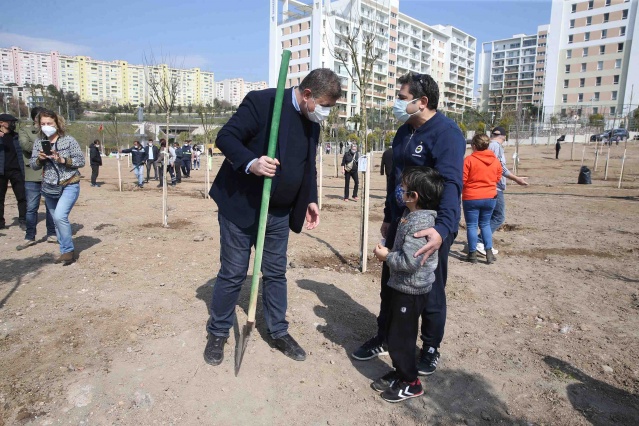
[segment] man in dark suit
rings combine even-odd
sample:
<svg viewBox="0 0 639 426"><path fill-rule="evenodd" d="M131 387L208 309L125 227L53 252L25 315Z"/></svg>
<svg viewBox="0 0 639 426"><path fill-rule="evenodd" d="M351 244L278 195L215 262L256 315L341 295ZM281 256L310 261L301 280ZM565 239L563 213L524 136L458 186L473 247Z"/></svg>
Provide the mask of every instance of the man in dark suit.
<svg viewBox="0 0 639 426"><path fill-rule="evenodd" d="M221 265L213 291L209 320L207 324L208 340L204 353L205 362L214 365L220 364L224 357L224 346L234 319L235 309L241 288L246 278L252 247L256 242L264 175L273 178L264 245L262 269L263 287L263 309L266 326L274 346L292 359L302 361L306 356L304 351L288 332L288 323L285 318L287 307L287 286L286 275L289 228L297 233L301 232L305 220L310 231L319 225L315 158L320 129L319 123L327 118L331 108L341 96L341 84L339 78L333 71L324 68L311 71L299 86L285 90L284 95L275 158L271 159L266 154L276 89L249 92L236 112L218 134L216 145L226 157L210 190L210 194L218 206L219 212Z"/></svg>
<svg viewBox="0 0 639 426"><path fill-rule="evenodd" d="M149 139L145 148L146 157L147 157L146 163L147 169L147 175L146 182L148 182L150 178L150 174L151 168L153 168L154 174L154 180L158 180L158 172L156 163L158 159L159 152L159 148L153 144L153 140Z"/></svg>

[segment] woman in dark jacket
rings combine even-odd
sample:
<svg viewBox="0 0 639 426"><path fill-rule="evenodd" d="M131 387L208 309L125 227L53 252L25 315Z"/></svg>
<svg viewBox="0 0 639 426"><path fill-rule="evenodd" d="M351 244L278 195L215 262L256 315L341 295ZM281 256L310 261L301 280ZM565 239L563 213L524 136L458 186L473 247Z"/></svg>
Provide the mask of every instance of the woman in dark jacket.
<svg viewBox="0 0 639 426"><path fill-rule="evenodd" d="M90 148L90 165L92 170L91 181L91 187L98 187L96 180L99 174L99 167L102 166L102 160L100 150L100 140L96 139L93 144Z"/></svg>

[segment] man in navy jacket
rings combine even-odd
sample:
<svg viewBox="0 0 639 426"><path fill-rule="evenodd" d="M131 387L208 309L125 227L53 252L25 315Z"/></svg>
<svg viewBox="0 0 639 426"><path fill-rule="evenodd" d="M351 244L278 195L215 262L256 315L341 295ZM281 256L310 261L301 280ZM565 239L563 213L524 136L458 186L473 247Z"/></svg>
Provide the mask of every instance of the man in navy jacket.
<svg viewBox="0 0 639 426"><path fill-rule="evenodd" d="M337 75L329 69L317 69L310 72L297 88L285 89L275 158L271 159L266 155L276 89L249 92L236 112L218 134L215 144L226 157L209 192L218 206L218 218L220 229L220 253L221 265L213 291L209 320L207 324L208 340L204 353L205 362L216 366L223 361L225 344L234 320L235 309L241 288L246 278L252 246L256 243L257 230L264 176L273 177L266 229L262 266L263 286L263 311L267 329L275 347L294 360L303 361L307 355L288 332L288 323L285 318L287 306L287 291L286 272L289 229L300 233L306 219L309 231L319 224L315 159L320 129L319 123L328 116L330 109L341 96L341 84Z"/></svg>
<svg viewBox="0 0 639 426"><path fill-rule="evenodd" d="M433 374L440 356L438 349L443 338L446 315L446 303L445 286L447 278L447 264L449 250L457 234L461 211L460 207L462 186L463 164L466 147L465 139L456 123L437 111L439 92L437 84L429 75L409 73L398 80L401 86L393 111L397 119L405 123L398 130L392 144L393 162L381 232L386 240L386 246L392 248L398 223L404 208L398 205L396 193L401 184L401 174L406 166L427 166L436 169L444 178L444 188L434 227L418 232L416 237L426 237L427 243L416 255L424 254L423 261L438 249L438 264L432 289L428 296L427 306L422 314L421 338L424 344L417 369L421 375ZM386 353L386 327L390 298L387 285L389 274L388 268L384 263L382 271L381 301L377 335L365 343L352 354L355 359L366 360Z"/></svg>

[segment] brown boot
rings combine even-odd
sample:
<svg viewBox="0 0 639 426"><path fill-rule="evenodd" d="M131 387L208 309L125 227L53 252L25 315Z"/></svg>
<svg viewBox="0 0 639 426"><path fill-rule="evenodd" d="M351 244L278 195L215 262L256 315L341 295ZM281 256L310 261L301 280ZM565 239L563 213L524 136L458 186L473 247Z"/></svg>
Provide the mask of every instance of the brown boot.
<svg viewBox="0 0 639 426"><path fill-rule="evenodd" d="M475 251L473 251L468 253L466 260L471 263L477 263L477 252Z"/></svg>
<svg viewBox="0 0 639 426"><path fill-rule="evenodd" d="M63 254L57 258L57 259L53 262L57 264L62 263L66 266L74 262L74 252L72 251Z"/></svg>
<svg viewBox="0 0 639 426"><path fill-rule="evenodd" d="M493 253L492 249L486 249L486 256L487 264L491 264L495 262L496 260L496 259Z"/></svg>

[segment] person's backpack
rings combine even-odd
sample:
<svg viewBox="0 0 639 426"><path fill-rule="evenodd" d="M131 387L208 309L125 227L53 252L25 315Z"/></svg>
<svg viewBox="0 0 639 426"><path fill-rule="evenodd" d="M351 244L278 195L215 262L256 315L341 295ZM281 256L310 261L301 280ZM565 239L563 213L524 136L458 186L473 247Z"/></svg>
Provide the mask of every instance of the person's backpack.
<svg viewBox="0 0 639 426"><path fill-rule="evenodd" d="M350 172L353 169L355 161L357 160L358 153L355 153L355 155L353 155L352 159L350 162L346 163L344 167L346 172Z"/></svg>

